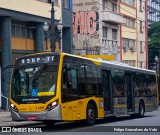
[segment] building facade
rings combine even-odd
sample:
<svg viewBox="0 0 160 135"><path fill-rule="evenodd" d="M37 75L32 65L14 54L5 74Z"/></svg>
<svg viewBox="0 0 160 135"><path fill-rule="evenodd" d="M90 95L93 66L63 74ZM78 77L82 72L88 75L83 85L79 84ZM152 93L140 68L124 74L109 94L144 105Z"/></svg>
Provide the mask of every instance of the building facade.
<svg viewBox="0 0 160 135"><path fill-rule="evenodd" d="M148 61L147 56L148 56L147 45L147 36L146 13L146 7L145 0L88 0L77 0L73 2L73 44L75 48L75 54L95 54L107 56L114 56L114 60L126 63L131 66L145 68L148 66L147 61Z"/></svg>
<svg viewBox="0 0 160 135"><path fill-rule="evenodd" d="M50 51L50 49L45 49L46 47L44 43L44 34L43 25L45 21L49 23L50 25L51 19L51 11L50 13L51 7L51 0L15 0L9 1L11 0L1 0L0 3L1 7L0 8L0 66L3 67L7 65L12 65L17 57L28 54L37 52ZM57 24L61 19L63 24L62 37L62 41L61 43L62 51L65 52L71 53L72 45L72 24L70 23L71 24L65 23L72 19L72 6L70 0L56 0L54 1L55 15L55 24ZM6 97L9 97L9 86L11 71L10 69L6 69L5 72L5 81L6 82L2 81L2 95ZM60 51L60 46L59 42L56 42L56 51ZM64 16L69 16L67 17L69 18L65 17ZM62 15L63 12L63 16Z"/></svg>
<svg viewBox="0 0 160 135"><path fill-rule="evenodd" d="M152 24L154 22L160 21L160 1L158 0L148 0L148 25Z"/></svg>
<svg viewBox="0 0 160 135"><path fill-rule="evenodd" d="M126 63L132 66L143 68L148 68L148 57L147 31L147 15L146 17L147 12L146 2L145 0L121 0L120 5L120 12L126 20L126 23L121 25L121 44L122 42L121 48L122 52L121 54L121 58L122 62Z"/></svg>
<svg viewBox="0 0 160 135"><path fill-rule="evenodd" d="M124 23L124 19L122 15L119 14L119 0L109 1L111 0L74 0L73 3L73 37L74 53L77 54L84 55L82 54L93 55L114 56L115 61L120 61L120 24Z"/></svg>

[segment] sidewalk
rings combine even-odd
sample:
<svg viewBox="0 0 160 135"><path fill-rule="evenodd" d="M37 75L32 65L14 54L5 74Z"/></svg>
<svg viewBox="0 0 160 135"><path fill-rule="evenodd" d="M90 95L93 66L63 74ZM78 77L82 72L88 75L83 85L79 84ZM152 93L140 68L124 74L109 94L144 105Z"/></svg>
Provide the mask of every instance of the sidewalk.
<svg viewBox="0 0 160 135"><path fill-rule="evenodd" d="M29 121L25 121L19 122L12 121L11 114L10 112L0 109L0 127L9 126L20 126L25 125L36 124L37 123L38 124L42 122Z"/></svg>

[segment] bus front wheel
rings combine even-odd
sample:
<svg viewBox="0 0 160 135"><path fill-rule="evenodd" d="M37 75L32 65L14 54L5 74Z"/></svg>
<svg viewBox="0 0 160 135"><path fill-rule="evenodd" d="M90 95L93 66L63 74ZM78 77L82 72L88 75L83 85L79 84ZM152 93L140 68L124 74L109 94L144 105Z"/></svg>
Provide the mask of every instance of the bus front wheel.
<svg viewBox="0 0 160 135"><path fill-rule="evenodd" d="M94 105L90 103L87 105L86 116L86 124L89 125L93 125L95 123L96 117L96 109Z"/></svg>
<svg viewBox="0 0 160 135"><path fill-rule="evenodd" d="M138 113L139 117L144 117L145 109L144 103L142 102L140 102L139 107L139 115Z"/></svg>
<svg viewBox="0 0 160 135"><path fill-rule="evenodd" d="M43 123L48 127L53 127L55 125L55 121L53 120L44 120Z"/></svg>

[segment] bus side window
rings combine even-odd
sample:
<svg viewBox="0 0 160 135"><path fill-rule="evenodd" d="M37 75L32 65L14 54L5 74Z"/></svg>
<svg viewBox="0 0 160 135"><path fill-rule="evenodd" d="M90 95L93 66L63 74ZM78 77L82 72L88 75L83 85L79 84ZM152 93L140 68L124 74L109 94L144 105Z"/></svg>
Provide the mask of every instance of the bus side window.
<svg viewBox="0 0 160 135"><path fill-rule="evenodd" d="M70 81L69 83L71 84L71 88L73 89L77 89L77 73L76 69L71 69L68 76Z"/></svg>
<svg viewBox="0 0 160 135"><path fill-rule="evenodd" d="M67 88L67 68L65 67L64 66L63 71L62 84L62 88Z"/></svg>

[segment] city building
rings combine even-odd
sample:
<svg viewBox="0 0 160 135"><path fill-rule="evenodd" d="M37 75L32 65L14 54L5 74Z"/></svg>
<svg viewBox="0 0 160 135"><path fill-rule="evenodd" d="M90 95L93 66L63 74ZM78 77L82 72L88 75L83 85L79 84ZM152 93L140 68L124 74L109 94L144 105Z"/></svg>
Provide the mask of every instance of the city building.
<svg viewBox="0 0 160 135"><path fill-rule="evenodd" d="M147 40L148 42L147 35L147 14L146 9L147 9L145 0L121 0L120 7L120 12L126 20L126 23L121 25L121 29L122 45L122 49L121 58L122 62L126 63L132 66L143 68L148 68L148 47Z"/></svg>
<svg viewBox="0 0 160 135"><path fill-rule="evenodd" d="M160 0L148 0L148 25L152 24L154 22L160 21Z"/></svg>
<svg viewBox="0 0 160 135"><path fill-rule="evenodd" d="M44 39L45 35L44 33L43 26L45 21L49 24L51 24L51 0L10 0L0 0L0 56L0 67L3 67L7 65L12 65L17 57L28 54L37 52L50 51L50 47L49 46L46 50L46 44L44 44ZM56 50L54 51L58 51L62 50L64 52L71 53L73 36L72 38L72 24L68 22L73 19L72 18L72 5L71 0L54 0L55 18L55 24L56 26L61 19L63 25L62 34L61 44L58 42L56 42ZM4 74L5 82L1 80L2 86L2 95L6 97L9 97L9 91L10 73L10 69L6 69L4 73L4 71L2 71Z"/></svg>
<svg viewBox="0 0 160 135"><path fill-rule="evenodd" d="M120 24L124 24L124 19L122 15L120 15L119 10L119 0L89 0L74 0L73 3L73 39L74 53L77 54L83 55L87 54L87 56L90 55L100 55L109 60L113 60L120 61Z"/></svg>
<svg viewBox="0 0 160 135"><path fill-rule="evenodd" d="M146 68L148 59L147 58L148 53L147 52L147 33L145 0L74 0L73 3L73 40L74 50L75 54L88 54L86 55L96 54L106 56L114 56L114 60L126 63L131 66L137 67Z"/></svg>

